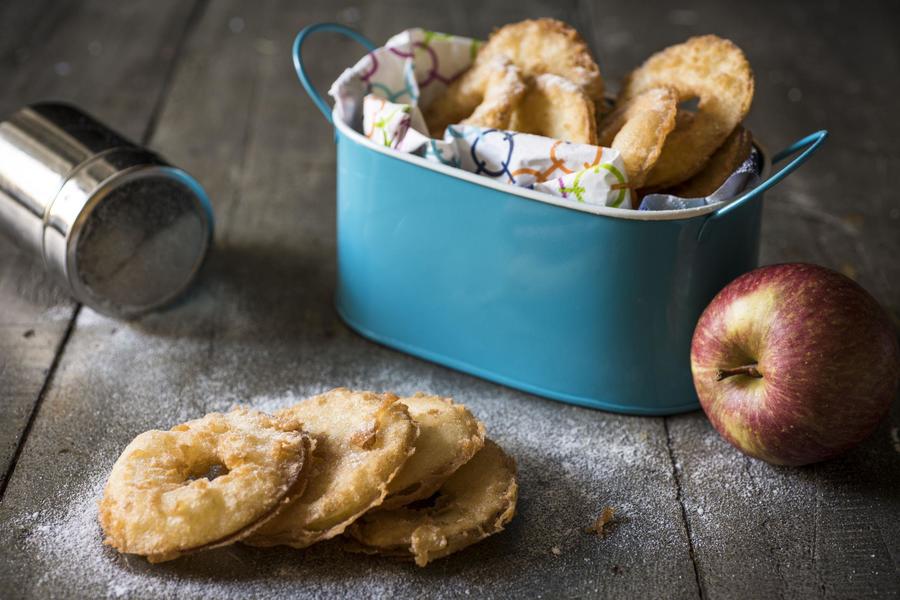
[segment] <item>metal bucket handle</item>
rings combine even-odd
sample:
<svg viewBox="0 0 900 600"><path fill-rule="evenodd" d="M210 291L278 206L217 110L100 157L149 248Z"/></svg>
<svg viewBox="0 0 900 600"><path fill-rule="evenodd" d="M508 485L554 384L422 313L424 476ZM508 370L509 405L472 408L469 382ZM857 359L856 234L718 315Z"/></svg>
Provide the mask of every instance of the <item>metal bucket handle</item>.
<svg viewBox="0 0 900 600"><path fill-rule="evenodd" d="M292 53L294 66L300 81L309 96L328 121L332 123L332 113L327 101L320 95L311 82L302 58L302 46L307 37L316 32L323 31L337 33L354 40L366 48L369 52L374 51L377 47L372 41L353 29L337 23L318 23L303 28L297 35L294 41Z"/></svg>
<svg viewBox="0 0 900 600"><path fill-rule="evenodd" d="M734 210L761 195L767 190L777 184L809 158L815 152L828 136L828 132L824 130L819 130L797 141L774 155L771 163L775 165L800 152L793 160L770 177L728 204L707 216L698 233L698 241L702 238L708 226L715 221L721 219Z"/></svg>
<svg viewBox="0 0 900 600"><path fill-rule="evenodd" d="M773 175L725 206L709 214L705 219L698 232L698 240L702 239L704 233L710 224L726 216L731 212L750 201L777 184L802 164L816 151L829 134L826 130L820 130L800 139L773 156L772 163L777 164L798 153L801 153ZM337 23L320 23L307 26L298 33L293 44L293 62L300 81L307 93L330 124L332 117L331 109L326 101L312 85L302 58L302 46L307 37L316 32L323 31L338 33L356 41L372 53L376 48L374 43L356 30Z"/></svg>

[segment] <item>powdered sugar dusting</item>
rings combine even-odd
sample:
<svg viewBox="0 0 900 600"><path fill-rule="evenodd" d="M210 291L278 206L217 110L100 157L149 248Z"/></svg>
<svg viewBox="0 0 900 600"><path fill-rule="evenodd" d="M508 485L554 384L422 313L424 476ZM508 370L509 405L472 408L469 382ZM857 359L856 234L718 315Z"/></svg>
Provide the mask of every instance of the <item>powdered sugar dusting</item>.
<svg viewBox="0 0 900 600"><path fill-rule="evenodd" d="M126 325L84 308L0 509L0 544L11 548L0 581L38 597L57 595L122 598L225 597L289 598L300 593L324 598L408 596L491 596L498 589L528 597L538 595L548 581L567 581L571 593L592 594L601 587L613 596L653 580L665 588L692 594L693 578L661 421L617 416L540 399L433 365L367 342L336 322L325 288L313 302L275 285L270 289L235 288L226 304L209 291L200 289L177 320L163 313ZM145 429L167 429L180 422L242 404L271 412L337 386L409 395L419 390L456 398L486 424L488 433L518 462L520 490L518 513L505 531L422 570L411 564L345 554L336 543L321 543L301 552L283 547L265 550L235 545L153 565L139 557L121 555L102 544L96 505L113 462L131 439ZM583 532L605 506L612 506L623 522L603 540ZM295 325L283 311L299 299L310 307ZM611 569L624 565L631 569L610 577Z"/></svg>
<svg viewBox="0 0 900 600"><path fill-rule="evenodd" d="M415 595L425 590L434 595L490 595L500 581L508 590L532 596L540 578L577 577L579 591L599 589L602 573L621 563L657 576L690 566L671 549L684 548L669 468L661 459L660 422L608 415L537 399L406 358L399 361L372 361L352 378L354 387L392 390L402 395L421 389L454 395L487 424L488 433L518 461L520 485L519 513L506 531L425 569L384 559L344 554L337 543L324 543L303 551L281 548L262 550L239 545L180 558L175 562L152 565L139 557L121 555L103 545L96 510L108 470L123 446L113 441L100 443L94 456L79 456L72 477L29 510L13 514L4 538L20 545L20 557L29 567L12 566L36 575L28 583L34 596L49 590L70 589L78 595L113 598L214 596L228 598L259 596L286 598L301 592L319 597ZM212 378L197 383L197 393L212 395L197 401L209 410L226 410L238 401L269 412L296 403L319 389L295 388L264 394L229 394ZM606 505L614 507L621 522L610 536L601 539L583 532ZM157 427L171 427L171 414L156 417ZM688 585L688 579L670 585ZM627 586L626 576L616 580Z"/></svg>
<svg viewBox="0 0 900 600"><path fill-rule="evenodd" d="M540 75L536 78L539 84L558 88L570 93L575 93L583 91L581 87L567 78L551 73L545 73Z"/></svg>

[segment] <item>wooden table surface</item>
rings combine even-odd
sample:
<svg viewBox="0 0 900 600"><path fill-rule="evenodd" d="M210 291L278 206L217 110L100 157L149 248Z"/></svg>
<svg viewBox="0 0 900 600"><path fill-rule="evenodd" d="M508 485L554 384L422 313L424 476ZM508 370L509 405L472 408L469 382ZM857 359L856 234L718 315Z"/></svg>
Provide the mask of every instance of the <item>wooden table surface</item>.
<svg viewBox="0 0 900 600"><path fill-rule="evenodd" d="M842 271L866 286L900 323L900 205L898 201L900 61L896 14L874 2L696 2L688 10L651 2L540 1L423 3L415 0L348 3L342 0L84 2L20 0L0 3L0 114L41 98L71 100L193 173L209 191L218 221L214 251L192 291L177 305L132 323L115 322L76 304L44 274L38 261L0 241L0 597L290 597L465 596L692 598L897 597L900 586L900 403L870 439L844 457L807 468L780 468L746 458L722 441L700 412L665 418L630 417L571 407L489 383L389 350L360 338L339 322L331 303L335 277L335 162L332 132L296 83L289 52L292 36L304 25L319 21L343 21L379 41L410 25L483 37L495 26L527 17L554 16L570 21L590 40L608 82L615 82L653 51L694 34L713 32L733 39L747 52L755 71L757 92L748 126L773 150L822 127L834 134L820 154L767 196L761 262L811 261ZM133 436L240 402L272 408L337 385L409 392L424 388L468 403L520 463L520 512L506 532L427 568L346 554L329 542L304 551L231 547L156 566L103 548L94 505L113 460ZM309 44L312 72L323 87L360 56L357 46L323 35ZM583 531L606 505L617 508L618 527L604 539Z"/></svg>

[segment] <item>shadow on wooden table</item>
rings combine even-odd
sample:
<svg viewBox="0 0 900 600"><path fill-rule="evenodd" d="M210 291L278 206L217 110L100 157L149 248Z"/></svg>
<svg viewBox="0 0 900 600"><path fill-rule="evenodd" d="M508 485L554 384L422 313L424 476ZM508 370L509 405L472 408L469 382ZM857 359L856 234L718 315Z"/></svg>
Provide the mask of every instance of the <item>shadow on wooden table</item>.
<svg viewBox="0 0 900 600"><path fill-rule="evenodd" d="M819 482L820 494L842 494L851 495L863 501L867 500L878 501L891 497L895 503L900 503L900 488L896 484L900 477L900 432L897 427L900 422L900 394L898 394L889 412L872 434L858 446L845 454L828 461L806 467L802 470L814 472Z"/></svg>
<svg viewBox="0 0 900 600"><path fill-rule="evenodd" d="M273 243L269 245L253 244L220 244L212 250L196 281L182 297L166 308L133 321L132 325L149 334L170 337L210 337L224 332L233 339L265 337L276 341L300 336L332 338L341 325L333 306L335 279L335 261L333 249L309 245L303 250Z"/></svg>

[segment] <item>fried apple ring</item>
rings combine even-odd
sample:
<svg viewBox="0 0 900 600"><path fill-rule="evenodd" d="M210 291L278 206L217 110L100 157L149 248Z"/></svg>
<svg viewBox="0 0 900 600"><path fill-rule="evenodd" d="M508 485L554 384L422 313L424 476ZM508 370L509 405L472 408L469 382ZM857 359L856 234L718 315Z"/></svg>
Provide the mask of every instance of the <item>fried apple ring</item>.
<svg viewBox="0 0 900 600"><path fill-rule="evenodd" d="M302 489L311 446L310 439L298 429L296 422L287 422L248 408L237 408L225 414L213 413L165 431L152 430L138 435L125 449L112 468L99 508L99 519L106 536L105 543L124 553L144 555L152 562L170 560L188 552L230 544L245 536L274 516L293 489ZM209 477L216 470L225 470L221 475Z"/></svg>
<svg viewBox="0 0 900 600"><path fill-rule="evenodd" d="M603 102L604 86L600 71L586 43L574 28L560 21L549 18L539 18L506 25L494 31L480 51L478 57L507 56L520 70L526 79L533 78L546 73L557 75L572 82L584 91L593 102L598 104Z"/></svg>
<svg viewBox="0 0 900 600"><path fill-rule="evenodd" d="M675 129L668 137L656 164L647 177L645 185L654 188L668 187L681 183L700 171L705 163L747 114L753 98L754 80L750 66L744 53L731 41L711 35L690 38L685 42L665 49L652 56L640 67L631 73L626 80L617 102L619 106L646 90L662 86L672 87L677 93L680 103L698 97L698 111L687 127Z"/></svg>
<svg viewBox="0 0 900 600"><path fill-rule="evenodd" d="M633 97L604 118L600 125L598 136L599 145L616 149L622 156L630 187L637 188L642 186L649 172L657 162L667 137L675 127L678 99L676 92L668 87L650 89Z"/></svg>
<svg viewBox="0 0 900 600"><path fill-rule="evenodd" d="M498 56L481 58L479 55L472 67L452 83L443 94L434 99L424 112L427 127L433 137L442 137L447 126L465 121L469 124L504 129L508 123L510 113L525 92L525 86L519 71L507 57Z"/></svg>
<svg viewBox="0 0 900 600"><path fill-rule="evenodd" d="M683 198L701 198L706 197L716 192L728 178L749 156L753 146L752 135L742 127L738 126L715 153L701 171L688 180L665 192Z"/></svg>
<svg viewBox="0 0 900 600"><path fill-rule="evenodd" d="M518 492L515 462L494 442L485 439L484 447L471 460L461 467L442 485L430 506L418 508L408 507L368 513L347 530L354 540L347 543L347 550L414 559L417 565L424 567L431 561L451 554L502 530L514 516Z"/></svg>
<svg viewBox="0 0 900 600"><path fill-rule="evenodd" d="M354 391L338 388L277 412L278 417L297 419L316 441L316 451L305 492L242 542L256 546L286 545L302 548L340 534L347 526L372 507L378 506L387 494L388 485L414 451L418 428L409 416L407 407L399 402L396 395Z"/></svg>
<svg viewBox="0 0 900 600"><path fill-rule="evenodd" d="M509 124L509 130L543 136L576 143L597 145L597 132L595 104L578 86L559 76L551 74L543 74L536 76L521 101L512 114Z"/></svg>
<svg viewBox="0 0 900 600"><path fill-rule="evenodd" d="M461 121L461 124L498 129L508 129L512 113L525 93L526 87L517 69L510 63L495 63L499 68L492 69L488 74L483 100L469 117Z"/></svg>
<svg viewBox="0 0 900 600"><path fill-rule="evenodd" d="M675 126L674 130L684 130L691 126L695 117L695 113L687 109L679 108L676 114Z"/></svg>
<svg viewBox="0 0 900 600"><path fill-rule="evenodd" d="M675 126L672 133L679 131L683 131L691 126L696 115L693 111L683 108L678 108L675 120ZM637 209L644 196L656 193L667 193L667 188L658 187L643 187L636 190L632 195L633 203L633 207Z"/></svg>
<svg viewBox="0 0 900 600"><path fill-rule="evenodd" d="M415 444L415 451L388 487L388 495L379 509L396 508L417 500L431 496L449 476L473 457L484 445L485 426L465 407L446 398L418 393L411 397L401 398L400 402L407 406L411 417L419 425L419 436Z"/></svg>

